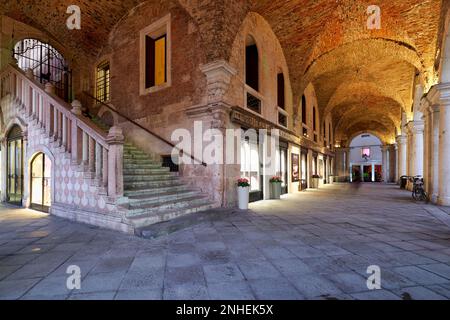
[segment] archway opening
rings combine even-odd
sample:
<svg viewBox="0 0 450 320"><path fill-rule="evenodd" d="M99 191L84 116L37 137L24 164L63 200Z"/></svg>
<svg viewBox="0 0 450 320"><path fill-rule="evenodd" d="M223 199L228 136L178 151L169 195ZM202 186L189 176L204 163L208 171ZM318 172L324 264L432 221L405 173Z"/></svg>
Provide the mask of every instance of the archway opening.
<svg viewBox="0 0 450 320"><path fill-rule="evenodd" d="M50 83L55 87L55 93L64 100L70 102L72 99L71 84L72 86L72 74L67 63L62 54L49 44L48 43L44 43L36 39L23 39L16 44L13 51L14 57L17 61L20 68L25 71L31 69L36 80L43 84Z"/></svg>
<svg viewBox="0 0 450 320"><path fill-rule="evenodd" d="M378 137L370 133L364 133L354 137L349 146L350 150L349 158L350 166L350 181L355 183L362 182L382 182L383 163L382 162L382 142Z"/></svg>
<svg viewBox="0 0 450 320"><path fill-rule="evenodd" d="M14 125L10 130L7 136L7 201L12 204L20 206L22 205L23 191L23 147L24 149L23 140L23 133L21 129L18 125Z"/></svg>
<svg viewBox="0 0 450 320"><path fill-rule="evenodd" d="M37 210L41 211L48 212L51 205L51 179L52 163L50 159L43 153L38 153L31 162L31 208Z"/></svg>

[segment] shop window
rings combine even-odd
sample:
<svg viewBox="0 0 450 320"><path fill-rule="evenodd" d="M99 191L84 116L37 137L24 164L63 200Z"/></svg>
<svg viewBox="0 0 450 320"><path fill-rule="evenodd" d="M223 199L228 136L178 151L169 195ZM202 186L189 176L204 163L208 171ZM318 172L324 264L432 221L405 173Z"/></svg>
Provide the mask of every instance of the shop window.
<svg viewBox="0 0 450 320"><path fill-rule="evenodd" d="M140 32L141 52L141 94L149 93L167 87L171 85L171 79L170 72L171 68L170 41L170 14L146 28Z"/></svg>
<svg viewBox="0 0 450 320"><path fill-rule="evenodd" d="M96 75L96 96L97 100L102 102L106 102L110 100L110 66L108 61L105 61L97 66Z"/></svg>

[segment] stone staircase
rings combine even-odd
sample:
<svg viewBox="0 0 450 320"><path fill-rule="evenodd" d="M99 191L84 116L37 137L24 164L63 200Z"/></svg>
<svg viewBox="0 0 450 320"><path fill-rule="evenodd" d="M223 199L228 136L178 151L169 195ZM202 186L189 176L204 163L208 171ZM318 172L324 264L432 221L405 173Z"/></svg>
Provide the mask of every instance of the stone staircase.
<svg viewBox="0 0 450 320"><path fill-rule="evenodd" d="M123 205L126 209L126 217L133 225L138 234L148 226L157 223L167 221L188 214L203 211L214 208L214 204L209 201L208 197L197 190L193 189L186 185L176 173L170 172L169 167L163 167L161 160L147 154L127 140L124 144L123 162L123 167L124 195L126 199ZM107 130L110 129L97 118L91 119L102 129Z"/></svg>

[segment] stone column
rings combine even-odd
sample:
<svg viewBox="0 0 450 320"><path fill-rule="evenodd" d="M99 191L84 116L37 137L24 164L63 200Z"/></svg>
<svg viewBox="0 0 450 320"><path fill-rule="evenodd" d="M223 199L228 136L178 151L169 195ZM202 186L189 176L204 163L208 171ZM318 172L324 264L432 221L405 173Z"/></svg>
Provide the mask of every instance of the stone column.
<svg viewBox="0 0 450 320"><path fill-rule="evenodd" d="M410 134L410 143L409 145L411 149L409 153L410 158L410 162L409 175L414 176L418 175L423 176L423 166L424 158L423 160L424 150L424 122L416 120L408 123L408 127Z"/></svg>
<svg viewBox="0 0 450 320"><path fill-rule="evenodd" d="M430 195L433 202L435 203L437 202L439 186L439 171L439 142L440 138L439 135L440 113L440 106L435 104L430 107L431 109L431 142L429 163L430 179Z"/></svg>
<svg viewBox="0 0 450 320"><path fill-rule="evenodd" d="M344 181L349 181L351 180L352 172L350 162L350 148L345 148L345 170Z"/></svg>
<svg viewBox="0 0 450 320"><path fill-rule="evenodd" d="M406 175L407 164L407 160L406 137L402 135L401 135L397 137L398 155L398 180L402 176Z"/></svg>
<svg viewBox="0 0 450 320"><path fill-rule="evenodd" d="M108 157L108 184L107 188L109 197L113 201L123 196L123 149L124 137L122 133L122 128L113 125L110 129L106 140L109 146Z"/></svg>
<svg viewBox="0 0 450 320"><path fill-rule="evenodd" d="M395 156L395 165L394 178L394 182L397 183L400 177L398 174L399 174L398 165L398 156L399 158L398 151L398 146L396 142L394 146Z"/></svg>
<svg viewBox="0 0 450 320"><path fill-rule="evenodd" d="M383 182L387 183L388 181L388 176L389 166L388 155L387 155L389 147L387 145L383 145L382 147L381 145L382 157L382 176Z"/></svg>
<svg viewBox="0 0 450 320"><path fill-rule="evenodd" d="M439 122L439 172L438 170L439 176L443 178L439 180L439 187L437 199L437 203L440 205L450 206L450 155L450 83L438 84L437 88L440 92Z"/></svg>
<svg viewBox="0 0 450 320"><path fill-rule="evenodd" d="M388 182L392 183L397 181L397 145L395 144L391 144L389 147L389 169Z"/></svg>
<svg viewBox="0 0 450 320"><path fill-rule="evenodd" d="M0 167L1 171L0 175L1 179L0 184L1 182L0 192L1 190L1 196L0 201L4 203L7 199L6 200L7 190L7 153L7 139L8 138L4 137L3 138L0 142L1 146L1 163Z"/></svg>

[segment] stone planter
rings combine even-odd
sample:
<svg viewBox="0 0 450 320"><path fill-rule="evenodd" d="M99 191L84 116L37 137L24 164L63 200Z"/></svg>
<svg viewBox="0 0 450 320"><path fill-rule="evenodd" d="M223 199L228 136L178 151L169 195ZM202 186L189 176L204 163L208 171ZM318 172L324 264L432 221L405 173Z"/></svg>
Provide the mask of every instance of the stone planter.
<svg viewBox="0 0 450 320"><path fill-rule="evenodd" d="M270 185L270 191L271 199L279 200L281 196L281 182L271 182Z"/></svg>
<svg viewBox="0 0 450 320"><path fill-rule="evenodd" d="M312 178L312 184L311 188L316 189L320 188L319 187L319 184L320 178Z"/></svg>
<svg viewBox="0 0 450 320"><path fill-rule="evenodd" d="M248 210L249 198L249 187L238 187L238 205L239 209L244 210Z"/></svg>

